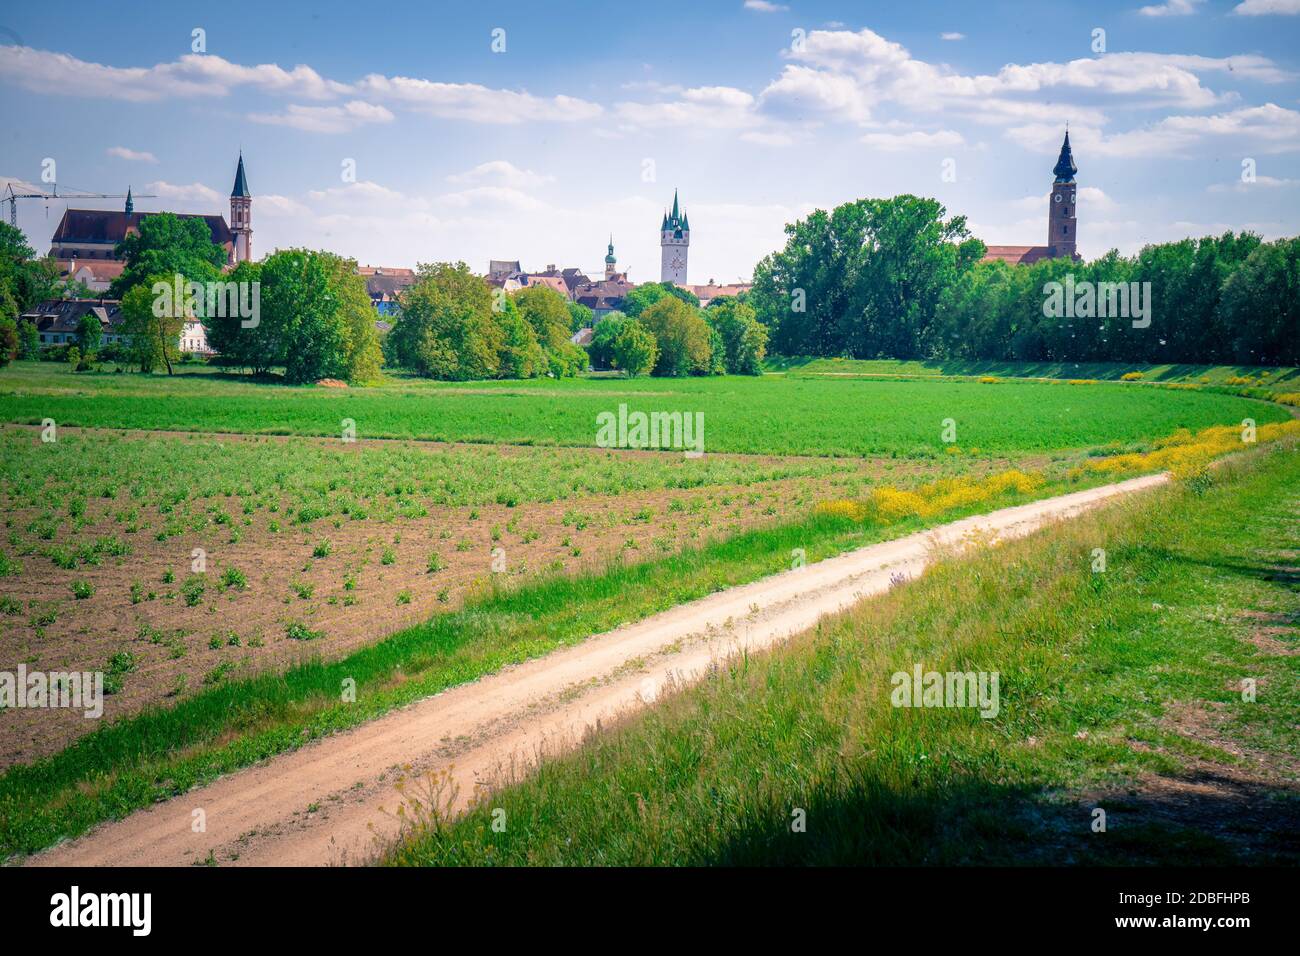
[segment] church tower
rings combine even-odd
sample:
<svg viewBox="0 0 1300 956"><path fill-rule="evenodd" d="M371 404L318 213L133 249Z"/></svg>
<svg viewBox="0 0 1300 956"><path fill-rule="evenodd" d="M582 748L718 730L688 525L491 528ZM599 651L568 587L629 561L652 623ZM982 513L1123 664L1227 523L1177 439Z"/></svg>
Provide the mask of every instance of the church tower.
<svg viewBox="0 0 1300 956"><path fill-rule="evenodd" d="M678 196L676 190L671 214L665 213L661 227L661 282L669 282L679 285L685 285L687 281L687 262L690 233L688 217L679 212Z"/></svg>
<svg viewBox="0 0 1300 956"><path fill-rule="evenodd" d="M616 266L617 261L614 252L614 248L611 234L606 257L605 258L605 270L604 275L606 280L610 280L614 279L617 273Z"/></svg>
<svg viewBox="0 0 1300 956"><path fill-rule="evenodd" d="M251 260L251 238L252 234L251 221L251 196L247 184L241 151L239 158L235 180L230 199L231 207L231 215L230 228L234 238L233 264Z"/></svg>
<svg viewBox="0 0 1300 956"><path fill-rule="evenodd" d="M1076 257L1077 224L1076 186L1074 179L1077 169L1073 159L1067 130L1056 165L1053 170L1055 178L1051 193L1049 216L1048 254L1052 257Z"/></svg>

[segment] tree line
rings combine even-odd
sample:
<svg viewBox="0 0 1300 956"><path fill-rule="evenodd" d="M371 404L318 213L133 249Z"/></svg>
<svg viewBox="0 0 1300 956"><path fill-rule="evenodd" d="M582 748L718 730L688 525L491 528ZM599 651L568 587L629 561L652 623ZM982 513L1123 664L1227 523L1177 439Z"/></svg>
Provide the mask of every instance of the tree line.
<svg viewBox="0 0 1300 956"><path fill-rule="evenodd" d="M1130 258L1113 251L1089 263L1054 258L1026 266L982 261L986 246L969 234L964 216L951 217L937 200L905 195L889 199L853 201L786 226L787 245L759 262L748 300L769 332L772 352L787 356L917 359L961 358L998 361L1113 362L1281 365L1300 365L1300 238L1266 242L1249 232L1149 245ZM1124 284L1123 293L1142 297L1146 316L1117 315L1093 293L1104 283ZM1079 292L1066 309L1052 308L1053 282Z"/></svg>

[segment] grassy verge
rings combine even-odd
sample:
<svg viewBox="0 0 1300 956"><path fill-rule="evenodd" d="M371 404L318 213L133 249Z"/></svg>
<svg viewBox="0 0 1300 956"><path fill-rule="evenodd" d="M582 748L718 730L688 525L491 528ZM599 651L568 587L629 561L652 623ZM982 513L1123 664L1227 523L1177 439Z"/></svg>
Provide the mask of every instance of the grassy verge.
<svg viewBox="0 0 1300 956"><path fill-rule="evenodd" d="M265 758L363 722L409 702L729 586L745 583L790 567L792 549L803 548L810 561L961 516L1107 481L1099 477L1079 483L1051 482L1029 495L1003 494L996 500L985 498L941 515L916 516L886 525L867 525L835 515L814 515L793 523L754 531L640 564L615 563L600 573L546 579L514 589L479 594L458 611L439 616L333 662L314 660L290 668L206 689L168 709L155 709L105 726L49 759L8 769L0 778L0 858L36 850ZM356 701L341 700L344 680L355 680Z"/></svg>
<svg viewBox="0 0 1300 956"><path fill-rule="evenodd" d="M1300 861L1299 737L1294 719L1300 699L1297 649L1300 458L1293 440L1241 456L1206 480L1160 490L969 558L941 562L921 579L818 626L778 652L732 662L713 677L499 792L451 822L432 811L386 858L395 864L662 864L1263 863ZM892 674L924 670L999 672L1001 710L990 720L970 708L891 707ZM1255 679L1257 699L1243 701L1242 678ZM1106 832L1092 831L1097 808L1109 813ZM491 825L498 807L508 823L498 834ZM1105 550L1105 571L1093 571L1097 547ZM802 810L806 832L793 830Z"/></svg>

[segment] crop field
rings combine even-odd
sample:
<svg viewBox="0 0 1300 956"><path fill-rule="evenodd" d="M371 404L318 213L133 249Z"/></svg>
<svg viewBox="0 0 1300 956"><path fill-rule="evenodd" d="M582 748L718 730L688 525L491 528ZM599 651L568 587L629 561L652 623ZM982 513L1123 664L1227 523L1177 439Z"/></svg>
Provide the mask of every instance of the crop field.
<svg viewBox="0 0 1300 956"><path fill-rule="evenodd" d="M0 769L41 768L41 786L0 775L0 794L14 822L3 841L8 850L37 848L124 807L141 805L391 707L719 588L750 581L788 566L793 542L815 559L955 516L1203 460L1230 451L1242 419L1253 418L1267 441L1293 429L1285 408L1233 395L1087 382L871 381L775 375L756 380L617 380L455 385L396 380L372 389L288 388L200 372L170 377L67 373L64 367L18 363L0 379L0 497L6 513L0 548L0 652L9 668L104 671L108 693L102 727L72 711L9 711L0 716ZM706 454L595 448L595 417L624 403L639 410L703 411ZM345 710L319 688L337 680L331 661L362 677L377 710ZM76 794L78 811L55 820L42 808ZM342 440L339 423L355 421L357 440ZM943 441L945 418L956 424L955 440ZM85 754L76 742L95 729Z"/></svg>
<svg viewBox="0 0 1300 956"><path fill-rule="evenodd" d="M587 379L454 385L401 381L379 388L342 390L229 382L208 372L146 379L108 373L74 375L63 367L22 363L0 378L0 421L35 424L51 418L60 425L211 432L339 436L345 419L355 423L357 438L399 438L457 442L590 446L597 443L597 416L625 405L632 411L702 412L707 451L770 455L869 456L933 456L944 452L943 422L954 421L957 446L1001 455L1147 440L1184 428L1197 430L1250 417L1261 423L1285 419L1287 413L1276 406L1216 393L1191 391L1172 397L1162 390L1083 380L1046 384L1026 382L840 380L776 376L673 380Z"/></svg>

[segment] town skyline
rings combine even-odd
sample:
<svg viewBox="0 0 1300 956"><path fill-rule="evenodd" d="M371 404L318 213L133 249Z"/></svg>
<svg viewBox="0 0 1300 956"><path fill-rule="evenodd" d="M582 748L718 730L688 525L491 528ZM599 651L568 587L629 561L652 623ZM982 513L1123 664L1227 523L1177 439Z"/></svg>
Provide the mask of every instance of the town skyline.
<svg viewBox="0 0 1300 956"><path fill-rule="evenodd" d="M411 267L418 261L518 259L535 269L554 262L598 275L610 232L623 270L637 283L659 278L659 222L676 189L694 214L690 282L747 280L757 259L784 244L783 225L848 200L908 192L936 197L988 244L1043 243L1052 163L1067 121L1081 160L1079 250L1086 258L1170 239L1248 228L1270 238L1300 229L1300 91L1296 50L1300 4L1287 1L1074 4L1042 21L1029 3L1005 2L976 11L939 3L921 17L877 9L861 15L827 4L733 2L660 18L632 9L602 21L590 6L569 5L569 18L521 9L487 14L395 8L411 29L380 44L346 42L329 27L345 8L326 5L313 18L275 10L235 6L200 16L159 6L148 29L126 32L73 15L56 27L20 10L7 13L0 40L0 82L15 105L0 180L39 185L45 159L56 160L60 188L158 195L136 200L136 210L225 214L233 161L242 148L256 205L256 255L293 245L323 246L369 265ZM64 208L117 208L121 200L20 205L17 222L42 254ZM599 54L565 57L555 20L602 37ZM1107 53L1093 53L1100 28Z"/></svg>

